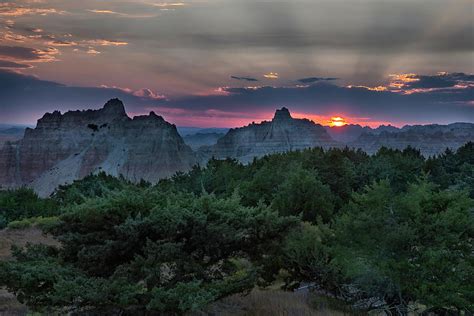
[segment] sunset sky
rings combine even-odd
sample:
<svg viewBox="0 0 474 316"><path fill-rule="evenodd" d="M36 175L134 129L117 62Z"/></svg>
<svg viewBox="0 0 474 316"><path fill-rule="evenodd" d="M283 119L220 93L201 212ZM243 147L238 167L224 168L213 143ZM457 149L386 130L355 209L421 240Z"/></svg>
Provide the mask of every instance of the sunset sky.
<svg viewBox="0 0 474 316"><path fill-rule="evenodd" d="M287 107L295 117L306 117L327 125L333 117L342 117L346 122L374 126L381 124L448 123L457 121L474 122L474 5L472 0L329 0L288 1L221 0L170 2L151 0L21 0L15 1L0 1L0 123L32 124L47 111L99 108L110 98L117 97L123 100L130 116L153 111L179 126L233 127L271 118L276 108Z"/></svg>

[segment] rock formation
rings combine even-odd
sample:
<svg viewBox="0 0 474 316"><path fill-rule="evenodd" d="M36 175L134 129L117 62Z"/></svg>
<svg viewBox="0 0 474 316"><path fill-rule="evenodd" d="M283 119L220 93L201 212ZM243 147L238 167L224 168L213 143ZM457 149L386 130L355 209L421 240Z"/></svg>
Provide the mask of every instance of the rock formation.
<svg viewBox="0 0 474 316"><path fill-rule="evenodd" d="M247 126L240 128L232 129L223 137L218 140L216 145L200 149L200 158L205 161L211 157L222 159L228 157L235 158L244 163L248 163L255 157L260 157L272 153L291 151L320 146L326 148L340 145L333 140L322 126L307 119L296 119L292 118L288 109L283 108L276 111L272 121L267 121L257 124L253 123Z"/></svg>
<svg viewBox="0 0 474 316"><path fill-rule="evenodd" d="M0 151L0 187L30 186L42 196L49 195L59 185L71 182L92 173L102 171L112 175L121 175L132 181L146 180L153 183L178 171L185 171L196 163L194 154L178 134L175 126L167 122L161 117L152 112L147 116L128 117L120 100L114 99L107 102L103 108L98 110L73 111L62 114L57 111L45 114L37 123L36 129L26 129L24 138L16 143L7 143Z"/></svg>
<svg viewBox="0 0 474 316"><path fill-rule="evenodd" d="M439 125L435 124L427 125L420 125L406 126L400 129L387 131L375 132L371 131L362 133L356 140L348 143L349 147L360 148L370 154L375 153L379 148L383 146L395 149L403 149L409 146L419 149L423 155L427 157L439 154L443 152L448 148L455 150L470 141L474 141L474 124L470 123L454 123L447 125Z"/></svg>
<svg viewBox="0 0 474 316"><path fill-rule="evenodd" d="M381 125L376 128L372 128L368 126L362 126L358 124L347 124L342 126L325 126L325 128L328 133L334 140L347 144L356 141L362 134L366 133L370 134L377 135L383 132L392 132L394 133L402 130L391 125Z"/></svg>
<svg viewBox="0 0 474 316"><path fill-rule="evenodd" d="M186 171L196 163L205 164L211 156L219 159L234 158L244 163L268 154L317 147L329 148L347 146L362 149L370 154L374 153L382 146L399 149L411 146L419 149L426 156L439 154L447 148L456 149L469 141L474 141L474 123L456 123L448 125L424 125L406 126L400 129L390 126L382 126L376 129L356 125L334 128L324 127L306 119L293 119L286 108L277 110L272 120L229 130L223 137L215 133L211 135L204 133L192 135L195 147L206 142L218 142L211 146L200 147L195 154L178 133L176 127L152 112L147 116L128 117L120 100L112 99L100 110L72 111L62 114L57 111L45 114L34 129L26 128L23 139L13 142L7 142L0 150L0 188L27 186L31 187L42 196L50 195L58 186L100 171L116 176L120 175L136 183L142 179L153 183L178 171Z"/></svg>

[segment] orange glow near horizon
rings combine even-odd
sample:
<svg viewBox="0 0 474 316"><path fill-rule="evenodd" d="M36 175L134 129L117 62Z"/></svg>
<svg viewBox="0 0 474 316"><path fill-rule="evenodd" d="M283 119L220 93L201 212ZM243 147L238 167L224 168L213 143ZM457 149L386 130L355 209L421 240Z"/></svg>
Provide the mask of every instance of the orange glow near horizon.
<svg viewBox="0 0 474 316"><path fill-rule="evenodd" d="M346 115L339 113L335 113L329 116L321 115L315 115L310 113L292 112L291 115L295 118L306 118L311 120L316 123L326 126L337 127L343 126L351 124L358 124L362 126L368 126L372 128L376 128L382 125L391 125L400 127L404 125L414 123L412 122L394 122L384 121L373 119L369 117L359 117Z"/></svg>
<svg viewBox="0 0 474 316"><path fill-rule="evenodd" d="M339 127L343 126L347 124L346 120L343 117L337 116L333 117L332 116L329 122L329 126L334 127Z"/></svg>
<svg viewBox="0 0 474 316"><path fill-rule="evenodd" d="M246 126L253 123L260 123L264 121L271 121L275 112L258 112L250 114L243 112L230 112L220 111L215 109L207 110L203 112L186 109L176 108L154 107L148 107L144 111L134 112L128 112L130 117L141 115L148 115L149 111L154 111L158 115L163 116L165 120L178 126L184 127L219 128L236 128ZM363 117L351 116L346 114L336 113L325 115L317 115L309 113L299 112L291 112L292 118L304 119L308 119L319 125L334 127L340 127L352 124L356 124L373 128L377 128L381 125L389 125L401 127L407 124L419 124L416 122L394 122L378 120L368 117Z"/></svg>

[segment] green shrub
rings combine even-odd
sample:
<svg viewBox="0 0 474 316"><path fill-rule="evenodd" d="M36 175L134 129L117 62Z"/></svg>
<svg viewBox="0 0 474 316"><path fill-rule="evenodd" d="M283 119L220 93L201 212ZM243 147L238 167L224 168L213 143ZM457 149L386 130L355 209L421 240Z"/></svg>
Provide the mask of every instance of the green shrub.
<svg viewBox="0 0 474 316"><path fill-rule="evenodd" d="M34 222L35 226L39 227L40 228L45 231L48 231L53 228L57 226L61 221L58 216L53 216L51 217L41 217L35 218Z"/></svg>
<svg viewBox="0 0 474 316"><path fill-rule="evenodd" d="M32 226L34 220L30 218L28 218L26 219L18 220L9 222L8 226L7 227L11 229L23 229L28 228Z"/></svg>
<svg viewBox="0 0 474 316"><path fill-rule="evenodd" d="M59 207L55 200L48 198L40 198L32 189L26 188L19 188L19 189L0 191L0 226L1 228L2 217L4 223L8 225L9 222L22 220L22 219L40 216L53 216L59 214Z"/></svg>
<svg viewBox="0 0 474 316"><path fill-rule="evenodd" d="M247 292L254 288L274 254L279 252L279 243L288 230L298 223L295 217L281 217L267 206L253 207L242 206L237 196L226 199L217 198L213 195L194 196L190 194L155 194L148 189L136 190L127 190L101 198L89 199L82 204L70 206L61 216L61 225L57 225L58 218L29 219L34 223L55 225L51 232L61 243L61 248L37 248L27 247L26 251L15 253L16 261L0 264L0 281L13 293L22 293L21 300L34 310L43 311L54 309L61 311L71 307L79 310L92 310L98 314L128 310L131 314L180 314L201 309L214 300L236 293ZM238 259L248 261L249 265L243 265Z"/></svg>
<svg viewBox="0 0 474 316"><path fill-rule="evenodd" d="M244 165L234 160L212 160L204 167L195 166L189 173L180 173L153 186L146 183L137 184L101 173L61 187L48 199L41 199L30 189L0 191L0 225L16 229L36 226L54 235L62 248L43 246L15 252L16 261L0 262L0 285L19 295L19 299L33 309L46 311L70 309L134 313L178 314L202 308L210 302L235 293L241 293L272 281L279 271L285 271L285 288L294 288L303 283L313 283L321 290L348 303L379 297L393 311L406 311L410 304L422 304L432 311L467 313L474 309L472 240L474 235L473 201L474 193L474 143L469 143L458 150L426 159L413 149L400 150L382 149L373 156L349 149L311 149L267 156ZM354 313L338 300L318 297L311 302L313 307L332 308ZM290 214L308 222L303 224Z"/></svg>

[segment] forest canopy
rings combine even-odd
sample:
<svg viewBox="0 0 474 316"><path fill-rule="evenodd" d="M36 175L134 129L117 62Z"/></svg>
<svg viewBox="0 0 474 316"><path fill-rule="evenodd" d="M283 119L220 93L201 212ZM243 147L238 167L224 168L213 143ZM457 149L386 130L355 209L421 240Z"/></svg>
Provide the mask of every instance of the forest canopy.
<svg viewBox="0 0 474 316"><path fill-rule="evenodd" d="M0 285L5 286L34 311L50 312L67 311L113 314L181 313L200 310L212 302L235 293L245 293L257 286L267 286L279 277L284 276L284 288L290 290L304 283L363 309L381 308L405 315L416 302L438 313L473 312L474 300L474 143L468 143L455 152L449 150L436 157L425 158L415 149L396 150L383 148L371 156L359 150L318 148L266 156L245 166L234 160L212 160L205 166L196 166L187 173L180 173L155 185L143 182L136 184L101 173L59 188L48 199L41 199L28 189L0 191L0 225L12 227L33 217L53 218L43 229L61 242L61 247L38 245L15 249L15 260L0 262Z"/></svg>

